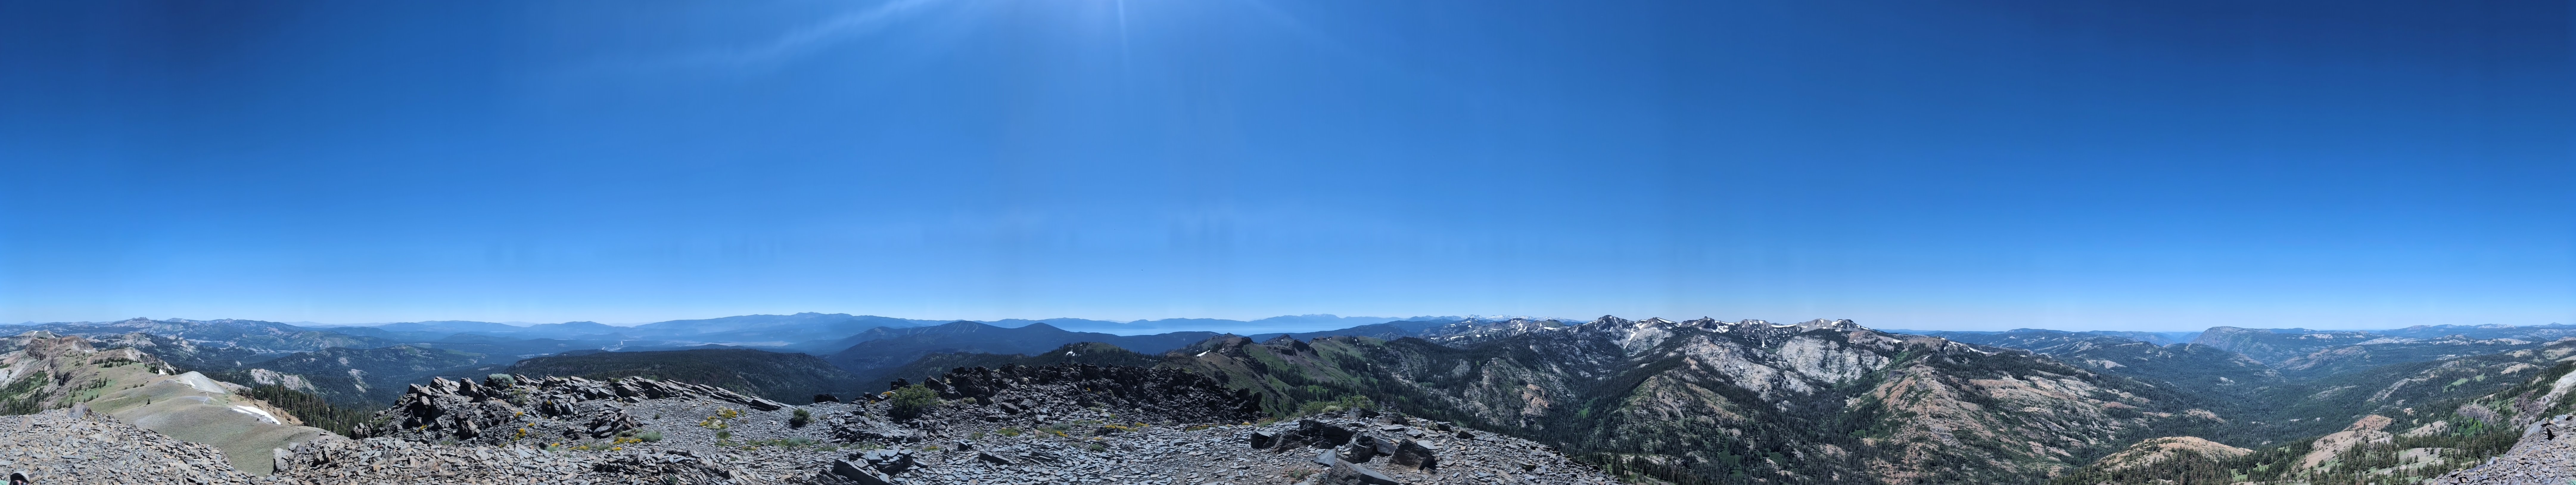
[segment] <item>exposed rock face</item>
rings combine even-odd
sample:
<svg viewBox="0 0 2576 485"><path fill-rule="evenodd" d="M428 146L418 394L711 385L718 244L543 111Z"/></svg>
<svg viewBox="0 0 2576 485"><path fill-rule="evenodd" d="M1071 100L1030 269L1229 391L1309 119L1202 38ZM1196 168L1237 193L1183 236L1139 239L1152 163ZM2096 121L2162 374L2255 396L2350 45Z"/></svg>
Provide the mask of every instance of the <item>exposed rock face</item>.
<svg viewBox="0 0 2576 485"><path fill-rule="evenodd" d="M2576 416L2561 415L2526 426L2521 439L2507 452L2473 468L2453 472L2423 483L2446 485L2488 484L2554 484L2576 482L2576 467L2568 466L2576 461Z"/></svg>
<svg viewBox="0 0 2576 485"><path fill-rule="evenodd" d="M2187 455L2197 455L2215 460L2242 456L2252 453L2252 450L2230 446L2196 437L2182 436L2149 439L2130 446L2122 451L2104 457L2092 465L2106 471L2117 471L2149 466Z"/></svg>
<svg viewBox="0 0 2576 485"><path fill-rule="evenodd" d="M606 438L641 426L625 407L650 399L709 400L730 403L761 411L778 411L787 405L715 387L638 378L600 381L579 378L508 376L495 375L479 384L473 380L451 381L439 377L427 385L412 385L393 407L378 413L372 423L362 425L356 432L365 437L395 437L420 441L456 440L464 442L500 444L529 439L572 440Z"/></svg>
<svg viewBox="0 0 2576 485"><path fill-rule="evenodd" d="M1324 394L1368 394L1410 403L1404 411L1547 439L1584 452L1611 452L1669 469L1685 468L1701 477L1735 474L1832 483L1866 480L1886 483L2039 481L2079 465L2084 451L2107 452L2127 443L2124 431L2166 420L2194 419L2167 390L2123 376L2104 374L2023 352L1868 330L1845 320L1817 320L1788 326L1759 321L1624 319L1606 317L1577 325L1522 325L1479 331L1454 331L1460 343L1339 337L1254 343L1246 338L1219 339L1190 347L1168 364L1198 369L1238 387L1261 390L1272 410L1295 406L1299 386L1368 382L1369 388L1343 387ZM1278 439L1298 438L1287 429Z"/></svg>
<svg viewBox="0 0 2576 485"><path fill-rule="evenodd" d="M2373 414L2363 417L2341 431L2324 436L2314 441L2310 453L2304 456L2298 465L2298 469L2313 469L2353 447L2365 444L2383 444L2391 442L2395 436L2382 430L2393 422L2392 418Z"/></svg>

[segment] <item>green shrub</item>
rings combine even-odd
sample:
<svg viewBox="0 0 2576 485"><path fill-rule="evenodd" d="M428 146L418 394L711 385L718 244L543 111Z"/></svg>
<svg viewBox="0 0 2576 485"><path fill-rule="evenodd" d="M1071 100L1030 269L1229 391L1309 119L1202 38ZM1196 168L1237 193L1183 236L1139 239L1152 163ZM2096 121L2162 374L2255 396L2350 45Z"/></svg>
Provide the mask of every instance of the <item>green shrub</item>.
<svg viewBox="0 0 2576 485"><path fill-rule="evenodd" d="M889 415L900 420L907 420L915 418L941 403L936 393L922 385L915 384L893 391L890 397Z"/></svg>
<svg viewBox="0 0 2576 485"><path fill-rule="evenodd" d="M806 409L802 408L797 408L793 413L788 423L791 427L800 428L805 426L811 422L812 417L810 412Z"/></svg>
<svg viewBox="0 0 2576 485"><path fill-rule="evenodd" d="M643 431L634 435L634 437L645 442L656 442L661 441L665 438L660 431Z"/></svg>

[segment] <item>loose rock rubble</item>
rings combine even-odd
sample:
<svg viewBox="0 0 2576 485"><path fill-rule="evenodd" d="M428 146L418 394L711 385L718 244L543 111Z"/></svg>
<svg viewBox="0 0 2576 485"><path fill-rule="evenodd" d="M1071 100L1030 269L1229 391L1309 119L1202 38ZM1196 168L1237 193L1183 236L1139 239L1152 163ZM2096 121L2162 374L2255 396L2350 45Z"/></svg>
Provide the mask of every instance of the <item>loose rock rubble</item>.
<svg viewBox="0 0 2576 485"><path fill-rule="evenodd" d="M413 387L398 405L377 415L364 439L330 437L275 451L273 476L236 472L215 450L94 417L75 420L58 411L26 418L29 438L0 443L0 465L27 468L50 483L326 484L949 484L988 485L1078 483L1223 484L1607 484L1613 480L1533 442L1363 410L1264 424L1256 398L1192 373L1168 369L1060 365L962 369L922 382L945 399L914 419L894 419L884 395L795 407L701 386L634 378L613 381L492 375L480 382L440 381ZM132 455L96 456L111 450L133 449Z"/></svg>
<svg viewBox="0 0 2576 485"><path fill-rule="evenodd" d="M101 416L66 409L28 415L0 417L0 454L0 477L12 473L22 474L40 484L80 483L152 484L157 483L221 484L284 483L238 471L217 450L209 446L176 440L160 434L108 420Z"/></svg>
<svg viewBox="0 0 2576 485"><path fill-rule="evenodd" d="M496 374L485 378L480 386L472 380L452 381L437 377L428 385L413 384L391 409L378 413L377 420L356 431L360 435L394 437L422 441L450 440L490 444L517 442L536 436L559 436L563 438L603 438L641 427L642 423L626 411L627 405L653 400L710 400L730 403L758 411L778 411L787 405L710 386L636 378L600 382L578 377L547 377L540 379ZM541 424L547 426L523 432L511 429Z"/></svg>
<svg viewBox="0 0 2576 485"><path fill-rule="evenodd" d="M1614 483L1610 477L1571 461L1547 447L1521 439L1471 432L1442 423L1365 410L1257 425L1250 422L1262 418L1255 396L1229 390L1205 377L1172 369L1066 366L960 369L924 383L952 401L917 420L898 424L865 415L832 416L833 426L858 439L906 442L903 452L875 451L847 457L797 481L820 484L937 484L992 485L1075 483L1240 484L1431 484L1508 483L1563 484Z"/></svg>
<svg viewBox="0 0 2576 485"><path fill-rule="evenodd" d="M655 483L721 483L736 480L751 482L749 475L722 465L718 458L702 456L686 450L624 450L593 452L549 452L530 445L492 446L447 446L384 438L309 443L278 459L278 483L313 484L386 483L521 483L546 484Z"/></svg>
<svg viewBox="0 0 2576 485"><path fill-rule="evenodd" d="M2481 466L2449 473L2422 483L2445 485L2487 484L2559 484L2576 482L2576 467L2567 466L2576 462L2576 415L2560 415L2547 420L2530 424L2517 444L2504 454L2492 458Z"/></svg>
<svg viewBox="0 0 2576 485"><path fill-rule="evenodd" d="M968 425L950 432L976 429L957 440L927 442L901 461L863 458L835 462L835 468L802 481L821 484L954 484L995 485L1080 483L1237 484L1597 484L1616 483L1610 477L1568 460L1545 446L1514 438L1442 430L1444 423L1344 415L1258 425L1170 425L1120 426L1132 429L1082 432L1079 426L1040 426L1030 419ZM1073 424L1085 424L1112 413L1067 413ZM874 463L902 463L896 466L878 466Z"/></svg>

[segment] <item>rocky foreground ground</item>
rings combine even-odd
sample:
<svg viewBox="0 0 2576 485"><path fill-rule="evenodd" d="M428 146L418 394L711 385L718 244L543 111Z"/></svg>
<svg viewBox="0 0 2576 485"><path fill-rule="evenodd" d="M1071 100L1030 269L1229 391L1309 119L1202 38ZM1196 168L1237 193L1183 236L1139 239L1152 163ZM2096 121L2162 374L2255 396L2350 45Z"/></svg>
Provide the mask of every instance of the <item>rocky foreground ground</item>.
<svg viewBox="0 0 2576 485"><path fill-rule="evenodd" d="M1062 365L961 370L923 383L943 399L915 416L896 419L892 403L867 398L793 406L708 387L644 379L609 381L508 376L416 386L354 439L331 435L272 451L273 476L238 472L220 452L92 415L75 418L63 411L0 420L0 429L13 437L0 445L0 469L22 470L42 483L475 484L957 484L984 485L1062 483L1212 484L1600 484L1614 481L1537 443L1394 414L1359 410L1274 422L1263 420L1254 397L1227 389L1202 376L1166 369Z"/></svg>
<svg viewBox="0 0 2576 485"><path fill-rule="evenodd" d="M2576 416L2561 415L2529 425L2516 445L2506 453L2492 458L2479 466L2454 472L2423 482L2428 485L2511 484L2559 484L2576 483L2576 458Z"/></svg>
<svg viewBox="0 0 2576 485"><path fill-rule="evenodd" d="M0 474L16 474L41 484L262 483L283 483L236 471L214 447L172 439L162 434L119 423L82 409L66 409L21 416L0 416L0 462Z"/></svg>

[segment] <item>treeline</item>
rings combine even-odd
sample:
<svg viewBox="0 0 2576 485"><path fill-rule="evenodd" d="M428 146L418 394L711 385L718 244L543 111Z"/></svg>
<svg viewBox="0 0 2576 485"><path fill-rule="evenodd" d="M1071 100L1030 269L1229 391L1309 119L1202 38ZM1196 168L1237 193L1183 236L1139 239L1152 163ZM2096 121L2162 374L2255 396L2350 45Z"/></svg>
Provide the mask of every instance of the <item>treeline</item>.
<svg viewBox="0 0 2576 485"><path fill-rule="evenodd" d="M985 367L996 368L1013 364L1032 366L1060 364L1086 364L1108 366L1152 367L1162 362L1162 358L1143 354L1105 343L1085 342L1064 345L1055 350L1035 355L976 353L937 353L926 355L912 362L873 376L859 376L861 390L871 392L889 390L888 383L897 378L916 381L926 377L937 377L957 368Z"/></svg>
<svg viewBox="0 0 2576 485"><path fill-rule="evenodd" d="M351 427L363 422L372 415L372 411L343 407L331 404L319 396L290 389L280 385L270 384L250 388L245 396L264 401L289 413L309 426L320 428L345 436L352 436Z"/></svg>
<svg viewBox="0 0 2576 485"><path fill-rule="evenodd" d="M2059 485L2132 484L2214 485L2253 481L2258 482L2281 480L2292 476L2289 469L2310 451L2307 441L2291 445L2266 448L2244 456L2220 459L2197 453L2181 452L2166 460L2109 471L2087 468L2057 478L2051 483Z"/></svg>
<svg viewBox="0 0 2576 485"><path fill-rule="evenodd" d="M18 415L35 413L43 410L42 401L46 396L39 392L49 383L49 375L43 371L37 371L21 377L4 387L0 387L0 415Z"/></svg>

